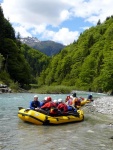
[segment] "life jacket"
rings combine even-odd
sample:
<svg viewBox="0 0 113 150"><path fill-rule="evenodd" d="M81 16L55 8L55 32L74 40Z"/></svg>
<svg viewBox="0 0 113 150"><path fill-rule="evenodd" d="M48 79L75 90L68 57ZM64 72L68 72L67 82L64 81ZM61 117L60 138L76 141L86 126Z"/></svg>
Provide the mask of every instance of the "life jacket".
<svg viewBox="0 0 113 150"><path fill-rule="evenodd" d="M51 116L52 113L53 115L56 114L54 115L58 114L58 109L55 107L51 107L49 112Z"/></svg>
<svg viewBox="0 0 113 150"><path fill-rule="evenodd" d="M68 105L72 105L73 101L71 98L68 100Z"/></svg>
<svg viewBox="0 0 113 150"><path fill-rule="evenodd" d="M46 103L40 108L44 109L48 108L49 109L53 106L54 106L53 102L48 102Z"/></svg>
<svg viewBox="0 0 113 150"><path fill-rule="evenodd" d="M64 103L59 103L58 107L57 107L60 111L65 112L69 111L68 110L68 108L66 104Z"/></svg>
<svg viewBox="0 0 113 150"><path fill-rule="evenodd" d="M57 114L57 110L56 106L54 102L48 102L44 104L41 108L41 109L45 109L43 110L49 111L50 114Z"/></svg>
<svg viewBox="0 0 113 150"><path fill-rule="evenodd" d="M67 96L65 102L66 105L72 105L72 103L73 99L69 96Z"/></svg>
<svg viewBox="0 0 113 150"><path fill-rule="evenodd" d="M79 98L75 98L74 100L73 98L73 105L74 107L81 106L81 102Z"/></svg>

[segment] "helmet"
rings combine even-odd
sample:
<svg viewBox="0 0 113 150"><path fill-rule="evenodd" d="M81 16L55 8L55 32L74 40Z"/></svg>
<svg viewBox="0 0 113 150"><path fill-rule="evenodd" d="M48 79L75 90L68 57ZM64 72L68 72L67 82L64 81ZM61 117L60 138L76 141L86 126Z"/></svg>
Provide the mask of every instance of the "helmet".
<svg viewBox="0 0 113 150"><path fill-rule="evenodd" d="M55 99L55 100L52 101L55 103L59 102Z"/></svg>
<svg viewBox="0 0 113 150"><path fill-rule="evenodd" d="M92 94L89 94L88 97L88 99L91 99L93 97Z"/></svg>
<svg viewBox="0 0 113 150"><path fill-rule="evenodd" d="M45 97L44 100L47 100L47 97Z"/></svg>
<svg viewBox="0 0 113 150"><path fill-rule="evenodd" d="M34 98L38 98L38 95L35 95Z"/></svg>
<svg viewBox="0 0 113 150"><path fill-rule="evenodd" d="M70 98L73 99L73 96L71 94Z"/></svg>
<svg viewBox="0 0 113 150"><path fill-rule="evenodd" d="M46 101L52 101L52 98L51 97L47 97Z"/></svg>
<svg viewBox="0 0 113 150"><path fill-rule="evenodd" d="M58 99L58 102L62 102L63 100L62 99Z"/></svg>
<svg viewBox="0 0 113 150"><path fill-rule="evenodd" d="M76 97L76 93L72 93L74 94L71 96Z"/></svg>

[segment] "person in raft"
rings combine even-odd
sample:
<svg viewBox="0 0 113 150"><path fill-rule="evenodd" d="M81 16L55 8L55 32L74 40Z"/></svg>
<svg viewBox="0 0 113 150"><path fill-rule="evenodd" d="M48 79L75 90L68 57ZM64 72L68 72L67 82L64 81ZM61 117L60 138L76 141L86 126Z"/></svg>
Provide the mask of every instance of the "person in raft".
<svg viewBox="0 0 113 150"><path fill-rule="evenodd" d="M64 103L62 99L58 99L58 103L59 103L57 107L57 109L61 111L63 113L69 112L68 111L68 106Z"/></svg>
<svg viewBox="0 0 113 150"><path fill-rule="evenodd" d="M77 98L76 93L72 93L74 94L71 96L73 96L73 100L72 105L73 106L78 109L80 108L81 104L81 102L79 98Z"/></svg>
<svg viewBox="0 0 113 150"><path fill-rule="evenodd" d="M69 95L68 95L65 100L65 103L68 105L72 105L73 97Z"/></svg>
<svg viewBox="0 0 113 150"><path fill-rule="evenodd" d="M34 100L30 102L30 109L35 110L39 110L40 106L41 106L39 101L38 100L38 96L36 94L34 97Z"/></svg>
<svg viewBox="0 0 113 150"><path fill-rule="evenodd" d="M53 101L55 105L56 108L58 105L58 100L56 99L54 100Z"/></svg>
<svg viewBox="0 0 113 150"><path fill-rule="evenodd" d="M89 94L87 98L89 100L92 102L93 101L93 97L92 94Z"/></svg>
<svg viewBox="0 0 113 150"><path fill-rule="evenodd" d="M45 97L44 100L43 99L40 103L40 107L44 105L46 103L47 97Z"/></svg>
<svg viewBox="0 0 113 150"><path fill-rule="evenodd" d="M57 115L58 113L58 111L56 107L56 104L53 102L51 97L47 97L45 104L42 106L41 105L41 109L46 111L51 115Z"/></svg>

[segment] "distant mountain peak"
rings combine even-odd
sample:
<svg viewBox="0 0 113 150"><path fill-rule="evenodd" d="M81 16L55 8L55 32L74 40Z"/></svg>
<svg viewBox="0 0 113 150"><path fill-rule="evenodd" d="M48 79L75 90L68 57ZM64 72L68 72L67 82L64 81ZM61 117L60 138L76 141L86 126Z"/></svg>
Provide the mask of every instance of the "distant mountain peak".
<svg viewBox="0 0 113 150"><path fill-rule="evenodd" d="M20 41L24 44L26 44L31 47L38 50L43 53L49 56L52 56L58 53L59 53L59 51L65 47L63 44L48 40L46 41L40 41L35 37L24 37L26 38L21 38Z"/></svg>
<svg viewBox="0 0 113 150"><path fill-rule="evenodd" d="M36 43L41 42L35 37L24 37L26 38L22 38L19 40L23 43L28 44L32 43Z"/></svg>

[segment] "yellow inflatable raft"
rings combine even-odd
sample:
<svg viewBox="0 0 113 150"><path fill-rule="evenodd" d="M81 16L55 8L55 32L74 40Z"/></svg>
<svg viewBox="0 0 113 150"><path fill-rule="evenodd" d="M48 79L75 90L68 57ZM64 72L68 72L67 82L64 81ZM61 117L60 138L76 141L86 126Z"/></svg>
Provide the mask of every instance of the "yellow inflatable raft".
<svg viewBox="0 0 113 150"><path fill-rule="evenodd" d="M88 103L91 103L91 100L87 99L85 99L81 101L81 106L83 106Z"/></svg>
<svg viewBox="0 0 113 150"><path fill-rule="evenodd" d="M84 114L83 110L77 110L77 112L64 115L52 116L44 114L43 113L28 109L23 109L25 108L20 107L18 113L18 117L22 120L26 122L28 122L38 125L50 125L48 124L53 125L63 124L65 123L76 122L83 121L84 119Z"/></svg>

